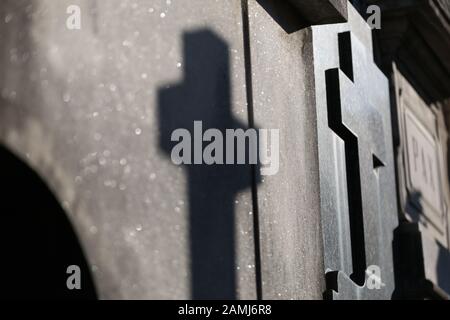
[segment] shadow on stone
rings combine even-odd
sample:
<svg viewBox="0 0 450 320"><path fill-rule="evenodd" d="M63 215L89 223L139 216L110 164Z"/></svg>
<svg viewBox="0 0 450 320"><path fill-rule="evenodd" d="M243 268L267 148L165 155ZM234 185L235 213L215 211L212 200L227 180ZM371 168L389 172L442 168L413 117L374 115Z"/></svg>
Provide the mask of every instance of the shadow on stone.
<svg viewBox="0 0 450 320"><path fill-rule="evenodd" d="M427 278L425 270L426 266L424 252L422 234L418 222L400 221L399 227L394 231L393 250L394 255L395 289L392 298L396 300L405 299L415 299L419 300L428 299L446 299L450 291L449 284L450 275L449 271L450 261L448 250L443 247L436 240L436 247L438 250L437 260L435 261L437 282L435 285ZM415 192L409 196L412 203L417 211L413 217L418 221L420 212L423 210L421 205L422 195L420 192ZM408 212L413 212L410 208Z"/></svg>
<svg viewBox="0 0 450 320"><path fill-rule="evenodd" d="M203 164L182 164L187 175L189 198L189 224L191 271L191 299L236 299L235 222L235 198L237 193L244 189L250 189L252 185L252 167L248 165L223 165L217 164L209 165ZM178 142L171 141L172 131L183 128L190 132L194 145L194 121L202 121L203 132L213 127L225 134L225 129L247 129L246 125L233 118L231 110L230 69L228 46L220 37L208 30L199 30L183 34L184 76L181 83L160 88L158 99L159 107L160 147L169 158L174 147ZM194 147L191 152L194 159Z"/></svg>

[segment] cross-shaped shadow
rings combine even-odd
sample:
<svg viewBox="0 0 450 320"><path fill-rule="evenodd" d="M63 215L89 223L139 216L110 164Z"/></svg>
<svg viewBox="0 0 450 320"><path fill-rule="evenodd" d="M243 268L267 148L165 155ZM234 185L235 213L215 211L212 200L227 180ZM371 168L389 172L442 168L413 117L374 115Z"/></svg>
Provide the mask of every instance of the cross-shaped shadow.
<svg viewBox="0 0 450 320"><path fill-rule="evenodd" d="M184 166L188 176L191 277L192 299L236 299L235 260L235 195L243 189L250 189L252 185L252 167L248 165L220 165L193 164ZM191 132L192 142L194 138L194 121L202 121L203 131L212 128L219 129L225 137L225 129L241 129L246 130L248 126L234 119L231 111L230 68L228 45L214 33L208 30L200 30L183 34L184 76L182 83L160 89L158 98L159 108L160 146L169 157L176 142L171 142L171 135L174 130L183 128Z"/></svg>

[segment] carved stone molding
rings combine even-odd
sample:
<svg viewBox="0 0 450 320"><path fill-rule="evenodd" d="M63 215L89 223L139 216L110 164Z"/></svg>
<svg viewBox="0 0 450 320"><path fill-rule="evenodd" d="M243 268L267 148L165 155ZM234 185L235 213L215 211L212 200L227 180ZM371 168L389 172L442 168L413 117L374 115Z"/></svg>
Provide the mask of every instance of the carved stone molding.
<svg viewBox="0 0 450 320"><path fill-rule="evenodd" d="M389 73L392 68L392 62L396 61L398 67L409 81L413 84L427 103L442 101L450 96L450 61L449 57L450 47L450 2L443 0L401 0L397 1L385 0L365 0L357 2L363 14L366 6L374 4L380 6L382 13L382 28L376 32L377 49L379 53L384 70Z"/></svg>

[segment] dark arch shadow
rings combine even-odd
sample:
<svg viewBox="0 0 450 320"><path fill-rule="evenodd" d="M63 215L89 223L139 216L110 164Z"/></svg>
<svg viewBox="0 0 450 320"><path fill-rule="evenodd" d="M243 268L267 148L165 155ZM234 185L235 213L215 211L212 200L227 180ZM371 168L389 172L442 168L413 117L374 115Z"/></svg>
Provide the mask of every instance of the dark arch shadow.
<svg viewBox="0 0 450 320"><path fill-rule="evenodd" d="M0 249L1 261L0 265L1 291L0 298L8 299L96 299L96 294L89 268L76 235L65 213L52 193L38 175L23 162L6 149L0 146ZM66 283L67 277L71 276L65 272L70 265L78 265L81 270L81 290L68 290Z"/></svg>

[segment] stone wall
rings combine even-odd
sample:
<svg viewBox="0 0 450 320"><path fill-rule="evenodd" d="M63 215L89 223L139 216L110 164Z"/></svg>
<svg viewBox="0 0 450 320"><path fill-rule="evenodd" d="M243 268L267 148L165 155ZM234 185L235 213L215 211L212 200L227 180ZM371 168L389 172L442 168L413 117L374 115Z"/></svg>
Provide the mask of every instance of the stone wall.
<svg viewBox="0 0 450 320"><path fill-rule="evenodd" d="M358 8L377 2L383 9L383 29L374 35L360 13L347 0L231 0L227 1L183 0L2 0L0 7L0 143L38 173L64 208L85 253L94 281L100 299L192 299L209 298L240 299L389 299L407 278L398 275L399 269L416 261L402 261L394 268L396 244L394 229L406 218L403 183L413 176L403 171L406 140L401 134L398 114L404 112L399 91L410 93L427 119L438 152L435 157L440 170L432 175L440 181L437 201L423 179L415 182L437 207L439 241L448 255L448 201L446 109L448 70L432 70L450 62L439 51L448 41L421 52L421 64L430 63L431 67L411 69L409 50L387 42L390 34L404 40L407 19L396 16L400 9L387 6L384 1L353 1ZM202 121L204 129L280 129L279 168L275 175L263 176L258 165L176 165L171 161L172 131L182 127L193 133L193 121ZM73 31L66 26L70 4L81 8L81 28ZM448 282L438 282L436 272L424 276L445 290ZM437 214L419 211L427 218ZM430 31L421 36L430 39Z"/></svg>

